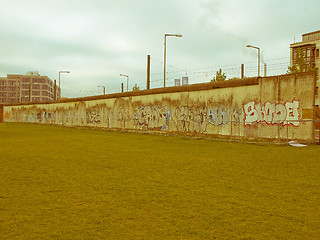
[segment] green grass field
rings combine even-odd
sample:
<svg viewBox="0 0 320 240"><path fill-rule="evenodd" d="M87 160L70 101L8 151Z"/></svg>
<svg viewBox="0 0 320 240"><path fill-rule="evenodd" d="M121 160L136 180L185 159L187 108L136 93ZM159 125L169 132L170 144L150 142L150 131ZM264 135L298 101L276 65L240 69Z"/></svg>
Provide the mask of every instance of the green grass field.
<svg viewBox="0 0 320 240"><path fill-rule="evenodd" d="M114 132L37 125L1 123L0 131L0 239L265 239L320 239L320 146L310 146L303 148L270 145L266 146L224 142L202 139Z"/></svg>

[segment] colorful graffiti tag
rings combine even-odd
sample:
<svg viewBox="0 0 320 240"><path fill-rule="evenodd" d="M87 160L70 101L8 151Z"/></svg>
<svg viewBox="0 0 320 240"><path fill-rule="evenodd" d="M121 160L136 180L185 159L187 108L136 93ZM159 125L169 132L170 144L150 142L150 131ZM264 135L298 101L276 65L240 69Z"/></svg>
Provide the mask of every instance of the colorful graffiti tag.
<svg viewBox="0 0 320 240"><path fill-rule="evenodd" d="M243 107L245 115L244 118L244 125L253 125L251 124L256 123L277 124L286 125L299 126L299 101L294 101L283 104L280 103L278 104L268 102L262 105L253 101L246 103Z"/></svg>
<svg viewBox="0 0 320 240"><path fill-rule="evenodd" d="M216 126L228 124L230 124L232 119L233 124L234 123L239 124L240 122L240 115L242 114L242 110L240 109L234 108L236 109L231 109L227 107L215 107L208 110L208 123ZM231 120L231 112L233 116Z"/></svg>
<svg viewBox="0 0 320 240"><path fill-rule="evenodd" d="M205 132L208 124L217 126L221 126L231 123L231 114L232 116L232 121L237 124L240 124L240 116L242 113L242 109L232 109L225 107L215 107L208 110L208 109L204 107L190 106L181 106L174 109L173 114L170 107L166 106L148 106L140 106L140 107L135 115L135 119L137 123L137 126L141 127L145 129L152 129L167 130L171 123L173 128L181 132L192 132L201 133Z"/></svg>
<svg viewBox="0 0 320 240"><path fill-rule="evenodd" d="M146 129L150 129L159 128L162 130L166 130L167 128L172 115L171 113L171 109L169 107L160 105L158 106L140 106L140 107L135 115L135 119L137 122L137 126L139 126Z"/></svg>
<svg viewBox="0 0 320 240"><path fill-rule="evenodd" d="M99 124L101 121L100 117L101 118L99 109L87 109L86 112L86 120L87 124Z"/></svg>

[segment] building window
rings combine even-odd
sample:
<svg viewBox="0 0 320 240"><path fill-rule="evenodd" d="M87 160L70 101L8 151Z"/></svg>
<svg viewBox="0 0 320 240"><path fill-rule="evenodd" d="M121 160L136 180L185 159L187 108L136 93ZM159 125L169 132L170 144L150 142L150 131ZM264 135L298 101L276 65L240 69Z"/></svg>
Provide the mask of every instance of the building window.
<svg viewBox="0 0 320 240"><path fill-rule="evenodd" d="M319 58L319 49L316 49L316 57Z"/></svg>
<svg viewBox="0 0 320 240"><path fill-rule="evenodd" d="M315 56L317 53L314 46L311 46L307 45L309 46L304 46L295 48L293 49L292 60L293 64L294 64L298 63L296 62L299 56L301 58L303 55L305 63L311 67L314 67L315 65Z"/></svg>
<svg viewBox="0 0 320 240"><path fill-rule="evenodd" d="M40 91L32 91L32 95L35 96L40 96Z"/></svg>

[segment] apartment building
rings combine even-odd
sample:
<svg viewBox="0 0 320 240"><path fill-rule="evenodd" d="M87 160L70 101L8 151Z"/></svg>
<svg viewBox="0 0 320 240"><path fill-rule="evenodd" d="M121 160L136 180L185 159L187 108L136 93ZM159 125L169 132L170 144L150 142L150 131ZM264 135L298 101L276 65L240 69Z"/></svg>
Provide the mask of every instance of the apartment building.
<svg viewBox="0 0 320 240"><path fill-rule="evenodd" d="M319 53L320 45L320 31L314 31L316 32L307 33L302 35L302 41L300 42L294 43L290 45L290 62L291 66L295 65L298 54L298 50L300 49L303 51L304 55L305 63L310 67L316 69L317 73L316 98L315 106L319 106L319 89L320 83L319 79L320 59Z"/></svg>
<svg viewBox="0 0 320 240"><path fill-rule="evenodd" d="M0 104L13 103L41 102L44 102L54 100L59 100L59 95L60 89L50 78L46 76L42 76L37 72L29 72L25 75L21 75L9 74L5 77L0 78Z"/></svg>

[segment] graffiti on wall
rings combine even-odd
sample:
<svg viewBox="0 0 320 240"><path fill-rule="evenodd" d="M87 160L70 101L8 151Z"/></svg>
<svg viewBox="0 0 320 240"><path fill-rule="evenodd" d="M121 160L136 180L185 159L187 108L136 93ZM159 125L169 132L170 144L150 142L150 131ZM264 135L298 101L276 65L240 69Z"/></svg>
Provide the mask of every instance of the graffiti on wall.
<svg viewBox="0 0 320 240"><path fill-rule="evenodd" d="M249 127L257 123L289 125L298 127L300 117L299 113L300 101L292 101L279 104L267 102L263 105L252 101L245 104L240 108L223 105L199 106L195 105L189 106L145 105L135 108L125 105L116 105L107 108L106 104L102 104L86 107L85 103L64 109L60 108L53 111L43 108L26 108L14 110L4 113L4 117L8 120L26 122L49 123L66 125L95 126L113 128L141 129L152 130L166 130L191 133L204 133L208 131L217 134L230 132L230 124L245 125Z"/></svg>
<svg viewBox="0 0 320 240"><path fill-rule="evenodd" d="M22 122L54 123L59 123L63 125L82 125L108 127L142 128L152 130L169 130L171 123L171 130L175 131L195 133L201 133L206 132L208 125L223 126L230 123L231 119L235 124L240 124L240 115L243 113L241 109L234 109L222 106L209 108L196 106L181 106L175 107L173 111L168 105L150 105L140 106L135 112L133 117L129 107L123 105L115 106L112 110L104 105L97 105L89 107L82 106L81 109L76 104L74 108L61 109L51 112L38 108L24 109L23 114L13 111L13 115L17 115L16 120L18 116L23 116ZM135 120L136 125L132 126L129 120Z"/></svg>
<svg viewBox="0 0 320 240"><path fill-rule="evenodd" d="M177 131L188 132L194 132L199 133L204 132L206 131L207 121L207 110L206 108L193 106L192 107L186 106L182 106L175 109L175 115L174 120L177 130Z"/></svg>
<svg viewBox="0 0 320 240"><path fill-rule="evenodd" d="M242 113L242 109L233 109L225 107L215 107L208 110L206 107L188 106L182 106L175 108L173 112L170 107L166 106L148 106L140 106L135 115L135 119L137 123L137 126L141 127L145 129L152 129L167 130L171 123L176 130L182 132L192 132L201 133L205 132L208 124L219 126L231 123L231 114L232 116L232 121L237 124L240 124L240 116Z"/></svg>
<svg viewBox="0 0 320 240"><path fill-rule="evenodd" d="M99 109L95 108L91 108L86 110L86 118L87 124L91 124L95 125L100 123L101 121L100 117L100 113Z"/></svg>
<svg viewBox="0 0 320 240"><path fill-rule="evenodd" d="M162 130L166 130L168 127L171 117L171 111L170 107L158 105L160 106L152 106L146 105L148 106L140 106L140 107L135 115L135 119L137 122L137 126L147 129L150 129L159 128Z"/></svg>
<svg viewBox="0 0 320 240"><path fill-rule="evenodd" d="M228 124L232 122L238 124L240 124L240 115L242 114L242 110L237 108L233 109L226 107L215 107L208 110L208 123L216 126ZM231 117L231 113L232 115L232 120Z"/></svg>
<svg viewBox="0 0 320 240"><path fill-rule="evenodd" d="M278 104L268 102L263 105L259 103L255 103L254 101L249 102L243 105L244 113L245 113L244 120L244 125L251 125L254 123L278 124L285 125L299 126L299 102L299 101L294 101L283 104L280 103Z"/></svg>
<svg viewBox="0 0 320 240"><path fill-rule="evenodd" d="M114 110L113 117L114 115L116 119L120 122L125 122L129 120L130 120L129 108L124 105L120 105L115 109Z"/></svg>
<svg viewBox="0 0 320 240"><path fill-rule="evenodd" d="M10 118L10 112L5 112L4 115L5 118L8 119Z"/></svg>

